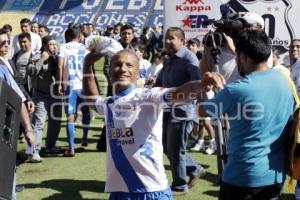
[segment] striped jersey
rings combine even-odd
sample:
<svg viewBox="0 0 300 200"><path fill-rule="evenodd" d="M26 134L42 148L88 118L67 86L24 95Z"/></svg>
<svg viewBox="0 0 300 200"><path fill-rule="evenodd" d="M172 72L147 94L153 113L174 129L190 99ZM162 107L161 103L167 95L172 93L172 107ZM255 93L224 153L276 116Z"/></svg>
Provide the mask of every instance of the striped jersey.
<svg viewBox="0 0 300 200"><path fill-rule="evenodd" d="M84 45L78 42L71 42L64 44L60 47L59 56L61 58L64 60L64 76L63 80L68 82L68 86L75 90L82 89L83 68L84 63L84 59L88 51Z"/></svg>
<svg viewBox="0 0 300 200"><path fill-rule="evenodd" d="M106 192L135 192L139 193L160 191L168 188L168 183L163 164L162 128L162 119L163 107L167 106L165 102L166 97L170 89L154 88L150 89L140 88L129 88L114 96L105 98L98 97L95 103L95 108L97 112L105 115L107 150L107 180L105 188Z"/></svg>

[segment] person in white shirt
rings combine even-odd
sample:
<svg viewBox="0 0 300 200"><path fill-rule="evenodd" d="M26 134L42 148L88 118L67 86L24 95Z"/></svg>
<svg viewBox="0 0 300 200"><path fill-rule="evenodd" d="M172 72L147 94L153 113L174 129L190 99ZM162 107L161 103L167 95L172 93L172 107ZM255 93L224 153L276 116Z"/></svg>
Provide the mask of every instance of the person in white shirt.
<svg viewBox="0 0 300 200"><path fill-rule="evenodd" d="M123 24L119 22L119 24L118 22L115 26L114 24L114 34L113 38L116 40L120 40L121 38L120 34L121 30L121 28L123 25Z"/></svg>
<svg viewBox="0 0 300 200"><path fill-rule="evenodd" d="M64 154L65 156L70 157L75 156L75 146L74 142L75 126L74 122L75 120L75 113L77 113L77 107L81 108L82 112L82 121L83 127L82 146L87 146L87 139L90 121L90 114L89 110L87 106L81 106L83 102L82 91L82 82L83 74L82 74L84 59L88 51L85 46L85 45L79 42L80 38L80 29L74 25L66 30L65 34L70 41L68 43L61 45L58 56L58 72L56 78L58 82L58 88L57 94L61 96L64 95L66 96L66 107L65 111L67 116L67 125L68 147Z"/></svg>
<svg viewBox="0 0 300 200"><path fill-rule="evenodd" d="M39 32L39 23L35 21L32 21L31 26L31 32L35 33L36 34L40 33Z"/></svg>
<svg viewBox="0 0 300 200"><path fill-rule="evenodd" d="M145 86L150 87L155 83L156 79L156 78L160 72L163 67L163 53L159 52L158 52L153 55L153 63L148 69L146 73L146 79Z"/></svg>
<svg viewBox="0 0 300 200"><path fill-rule="evenodd" d="M223 34L223 43L221 48L221 52L219 60L219 71L225 79L227 84L235 81L240 79L241 77L239 73L238 68L236 62L236 57L235 50L234 39L224 33ZM265 25L264 20L261 16L255 13L248 12L242 17L238 19L244 24L242 29L240 31L248 29L255 30L259 30L263 31ZM204 52L203 57L200 64L201 75L209 71L216 71L215 67L212 62L211 55L211 51L210 53L211 48L206 45L206 40L204 40ZM271 54L268 60L268 65L271 69L273 63Z"/></svg>
<svg viewBox="0 0 300 200"><path fill-rule="evenodd" d="M40 37L38 34L31 32L31 20L30 20L27 18L23 18L20 22L21 29L22 33L29 33L31 37L31 41L32 51L33 53L38 52L39 52L42 46L42 42ZM20 46L18 40L18 35L14 37L13 42L13 46L14 54L15 54L20 51Z"/></svg>
<svg viewBox="0 0 300 200"><path fill-rule="evenodd" d="M280 53L278 49L274 48L272 49L273 63L273 69L279 70L283 71L289 75L290 75L290 70L286 67L281 64L280 63Z"/></svg>
<svg viewBox="0 0 300 200"><path fill-rule="evenodd" d="M142 87L143 87L147 78L146 76L147 74L148 69L151 67L151 63L143 57L145 52L145 46L142 44L136 44L135 42L132 46L136 54L139 59L139 86Z"/></svg>

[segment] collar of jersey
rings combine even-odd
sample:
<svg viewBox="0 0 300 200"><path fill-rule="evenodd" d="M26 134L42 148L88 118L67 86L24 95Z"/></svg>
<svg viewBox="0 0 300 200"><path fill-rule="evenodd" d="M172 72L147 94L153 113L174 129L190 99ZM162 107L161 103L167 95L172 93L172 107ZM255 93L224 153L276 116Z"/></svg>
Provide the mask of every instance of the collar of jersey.
<svg viewBox="0 0 300 200"><path fill-rule="evenodd" d="M134 87L131 87L127 88L123 90L116 94L116 96L121 97L125 96L132 92L134 89Z"/></svg>

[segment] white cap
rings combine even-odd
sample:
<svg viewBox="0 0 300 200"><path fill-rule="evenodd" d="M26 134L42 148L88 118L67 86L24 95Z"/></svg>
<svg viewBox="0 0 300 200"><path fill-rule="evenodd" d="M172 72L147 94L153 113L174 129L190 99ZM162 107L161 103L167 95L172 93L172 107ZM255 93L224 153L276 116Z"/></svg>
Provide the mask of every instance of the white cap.
<svg viewBox="0 0 300 200"><path fill-rule="evenodd" d="M242 17L240 19L244 20L247 24L252 25L252 24L256 24L256 23L261 25L262 28L264 28L264 19L259 15L255 13L247 12L249 13L247 13Z"/></svg>

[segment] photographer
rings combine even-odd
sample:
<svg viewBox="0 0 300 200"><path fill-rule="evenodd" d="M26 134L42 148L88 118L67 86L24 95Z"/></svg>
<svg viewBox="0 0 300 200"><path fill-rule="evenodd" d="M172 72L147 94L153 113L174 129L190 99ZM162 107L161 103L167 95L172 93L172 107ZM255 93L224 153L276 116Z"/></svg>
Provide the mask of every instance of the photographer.
<svg viewBox="0 0 300 200"><path fill-rule="evenodd" d="M243 78L232 83L226 85L215 97L200 104L198 108L198 113L200 117L217 117L227 112L230 125L228 144L228 158L221 176L221 183L219 195L219 200L278 200L283 185L285 180L286 146L287 131L284 131L287 124L293 112L295 102L286 77L276 70L269 69L267 61L271 51L270 40L263 31L251 30L247 30L240 33L235 40L236 47L237 63L240 74ZM180 88L184 95L197 91L204 92L209 88L206 86L207 78L215 77L218 73L207 73L203 76L201 81L196 81L186 84Z"/></svg>
<svg viewBox="0 0 300 200"><path fill-rule="evenodd" d="M204 54L200 64L201 76L206 72L210 72L215 71L214 66L212 62L212 54L216 53L219 54L219 71L223 76L226 82L226 83L230 83L241 78L238 71L236 62L235 57L236 57L235 52L234 38L233 38L226 34L235 35L233 32L241 31L246 29L257 30L263 30L264 26L264 22L263 18L255 13L246 13L244 16L236 19L242 22L241 27L237 28L233 26L229 29L240 29L238 30L228 30L228 33L221 32L222 36L222 43L221 48L217 50L210 47L212 46L208 46L206 39L204 39ZM215 52L219 50L221 52ZM269 65L272 66L272 64Z"/></svg>

